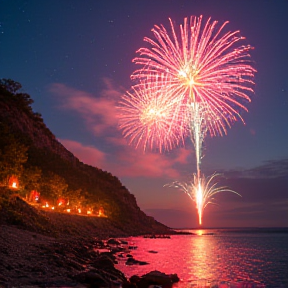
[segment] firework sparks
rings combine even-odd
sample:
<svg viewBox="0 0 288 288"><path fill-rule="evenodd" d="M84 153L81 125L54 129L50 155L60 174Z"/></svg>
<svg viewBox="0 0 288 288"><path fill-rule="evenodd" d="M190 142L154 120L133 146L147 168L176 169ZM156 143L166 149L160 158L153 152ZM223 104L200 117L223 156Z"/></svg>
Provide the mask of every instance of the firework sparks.
<svg viewBox="0 0 288 288"><path fill-rule="evenodd" d="M197 103L192 103L191 106L191 120L190 125L191 129L190 133L190 137L194 145L196 158L197 174L199 178L200 176L200 169L202 148L202 144L204 140L207 130L207 128L205 120L205 109Z"/></svg>
<svg viewBox="0 0 288 288"><path fill-rule="evenodd" d="M202 146L207 133L213 136L226 134L232 123L240 119L244 123L243 119L238 110L248 111L244 104L251 101L248 94L253 91L253 78L256 71L251 64L250 55L251 45L238 45L243 38L239 31L231 32L224 32L227 21L217 29L217 21L208 20L206 24L202 24L202 17L192 16L184 19L184 24L179 26L179 34L170 18L170 34L163 25L156 26L152 29L154 40L145 36L144 41L148 42L149 48L141 48L136 52L140 55L132 60L135 64L142 65L130 77L138 82L132 89L123 96L119 106L120 115L119 122L124 135L137 147L143 145L144 149L149 148L156 148L160 151L169 150L184 142L185 138L189 136L194 145L195 150L197 171L192 182L187 184L178 183L175 187L179 187L184 191L195 201L201 225L204 209L216 193L225 191L236 192L225 187L217 188L214 180L218 173L206 178L201 173Z"/></svg>
<svg viewBox="0 0 288 288"><path fill-rule="evenodd" d="M192 181L182 183L177 181L172 183L166 186L177 188L184 192L195 202L197 211L198 212L199 222L200 226L202 223L202 219L204 210L208 204L216 204L214 201L214 195L221 192L230 192L235 194L241 197L241 195L235 191L232 190L225 186L218 186L217 178L221 175L217 173L215 173L210 176L205 178L203 174L199 177L200 176L195 173Z"/></svg>
<svg viewBox="0 0 288 288"><path fill-rule="evenodd" d="M175 113L175 109L180 108L175 105L175 101L169 97L169 89L164 85L162 88L163 80L161 78L161 84L151 86L145 82L132 87L131 91L127 91L120 101L118 106L119 124L124 136L130 139L129 144L133 144L137 147L140 146L144 148L157 149L161 152L164 150L170 150L174 147L184 142L184 137L187 133L187 129L182 122L184 118L183 113Z"/></svg>
<svg viewBox="0 0 288 288"><path fill-rule="evenodd" d="M255 71L251 64L249 51L253 48L250 46L238 46L238 41L245 39L239 35L239 31L223 33L224 28L228 22L226 22L218 29L216 29L217 21L208 20L206 24L202 26L202 16L198 17L192 16L189 21L186 17L184 20L184 24L180 26L180 36L177 36L175 28L170 18L171 33L171 37L163 25L154 27L152 31L156 40L146 37L145 36L144 41L148 42L151 48L140 48L137 52L141 55L132 60L143 67L134 72L130 78L138 80L146 79L153 86L158 75L163 73L167 78L171 95L177 100L178 105L189 108L191 103L197 102L208 109L206 124L211 135L214 136L216 133L221 135L226 134L226 127L230 125L239 118L244 122L237 109L238 107L247 111L247 108L242 104L243 100L250 102L247 92L252 92L253 78ZM184 109L178 109L179 112Z"/></svg>

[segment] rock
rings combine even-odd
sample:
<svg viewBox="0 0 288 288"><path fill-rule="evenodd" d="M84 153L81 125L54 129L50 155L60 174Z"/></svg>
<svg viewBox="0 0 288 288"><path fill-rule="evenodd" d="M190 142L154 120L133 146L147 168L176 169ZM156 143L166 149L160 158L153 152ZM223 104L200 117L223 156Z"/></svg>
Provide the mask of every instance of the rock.
<svg viewBox="0 0 288 288"><path fill-rule="evenodd" d="M128 246L128 250L133 250L137 249L137 246Z"/></svg>
<svg viewBox="0 0 288 288"><path fill-rule="evenodd" d="M122 282L116 281L111 281L110 286L112 288L121 288L122 286Z"/></svg>
<svg viewBox="0 0 288 288"><path fill-rule="evenodd" d="M107 244L112 245L110 244L115 245L119 245L122 243L117 240L113 238L111 238L107 240Z"/></svg>
<svg viewBox="0 0 288 288"><path fill-rule="evenodd" d="M87 271L88 272L83 272L76 275L75 276L74 278L81 283L89 284L91 288L94 287L109 287L109 282L105 279L99 274L95 272Z"/></svg>
<svg viewBox="0 0 288 288"><path fill-rule="evenodd" d="M82 265L75 261L71 259L67 259L66 262L68 266L72 267L77 270L84 270L84 267Z"/></svg>
<svg viewBox="0 0 288 288"><path fill-rule="evenodd" d="M3 283L7 282L8 281L7 278L0 274L0 284ZM1 287L1 286L0 285L0 287Z"/></svg>
<svg viewBox="0 0 288 288"><path fill-rule="evenodd" d="M122 247L115 247L111 248L111 253L113 254L126 250Z"/></svg>
<svg viewBox="0 0 288 288"><path fill-rule="evenodd" d="M172 238L168 235L161 235L163 234L159 235L155 235L154 234L150 235L145 235L142 237L147 238L154 239L158 238L163 239L168 239Z"/></svg>
<svg viewBox="0 0 288 288"><path fill-rule="evenodd" d="M125 264L128 265L146 265L150 263L143 261L141 261L137 260L132 257L128 258Z"/></svg>
<svg viewBox="0 0 288 288"><path fill-rule="evenodd" d="M94 262L90 263L91 267L89 271L90 273L100 275L106 282L111 283L111 281L117 281L112 285L117 286L115 283L120 281L122 283L127 282L127 280L122 272L118 270L114 267L114 263L112 259L109 256L109 254L100 254L98 258L94 259ZM98 286L101 287L103 286Z"/></svg>
<svg viewBox="0 0 288 288"><path fill-rule="evenodd" d="M176 283L180 281L180 279L176 273L172 274L169 275L171 279L172 283Z"/></svg>
<svg viewBox="0 0 288 288"><path fill-rule="evenodd" d="M143 261L138 261L138 264L141 265L148 265L150 263Z"/></svg>
<svg viewBox="0 0 288 288"><path fill-rule="evenodd" d="M134 276L131 276L129 280L131 282L129 283L136 284L141 280L141 277L136 275L132 275Z"/></svg>
<svg viewBox="0 0 288 288"><path fill-rule="evenodd" d="M172 287L173 283L175 283L179 281L177 274L168 274L170 275L157 271L152 271L142 276L141 277L139 281L137 283L137 287L140 288L147 288L151 285L158 285L164 288L168 288Z"/></svg>
<svg viewBox="0 0 288 288"><path fill-rule="evenodd" d="M133 257L129 257L131 258L128 258L125 264L128 265L134 265L139 264L136 262L138 261L133 258Z"/></svg>
<svg viewBox="0 0 288 288"><path fill-rule="evenodd" d="M108 268L110 269L114 268L114 258L113 260L111 256L110 258L108 254L103 254L105 255L100 254L100 256L95 259L92 263L91 265L96 268L100 268L104 269Z"/></svg>

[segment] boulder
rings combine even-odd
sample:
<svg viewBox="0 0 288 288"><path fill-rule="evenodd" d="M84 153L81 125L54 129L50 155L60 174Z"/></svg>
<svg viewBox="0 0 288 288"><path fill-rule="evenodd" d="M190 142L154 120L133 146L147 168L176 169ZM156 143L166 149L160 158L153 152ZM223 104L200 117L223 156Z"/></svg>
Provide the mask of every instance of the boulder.
<svg viewBox="0 0 288 288"><path fill-rule="evenodd" d="M168 288L172 287L173 283L175 283L179 281L179 276L178 278L177 274L166 274L156 270L154 271L152 271L142 276L141 277L139 281L137 281L137 284L136 284L138 288L147 288L151 285L155 285L160 286L164 288ZM136 278L133 280L137 280Z"/></svg>
<svg viewBox="0 0 288 288"><path fill-rule="evenodd" d="M110 244L115 245L120 245L121 243L121 242L113 238L111 238L107 240L107 244L112 245Z"/></svg>
<svg viewBox="0 0 288 288"><path fill-rule="evenodd" d="M125 264L128 265L146 265L150 263L143 261L141 261L137 260L132 257L129 257L126 262Z"/></svg>
<svg viewBox="0 0 288 288"><path fill-rule="evenodd" d="M88 272L83 272L76 275L74 278L81 283L89 284L91 288L94 287L109 287L109 282L105 279L99 274L95 272L87 271Z"/></svg>
<svg viewBox="0 0 288 288"><path fill-rule="evenodd" d="M113 269L114 267L114 259L108 254L100 254L91 264L93 267L106 270L107 269Z"/></svg>

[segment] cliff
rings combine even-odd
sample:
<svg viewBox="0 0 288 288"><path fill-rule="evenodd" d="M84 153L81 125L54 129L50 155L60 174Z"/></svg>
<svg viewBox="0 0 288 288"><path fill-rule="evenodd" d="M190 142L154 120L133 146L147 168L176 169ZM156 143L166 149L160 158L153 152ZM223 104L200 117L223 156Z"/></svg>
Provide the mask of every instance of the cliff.
<svg viewBox="0 0 288 288"><path fill-rule="evenodd" d="M104 207L108 219L99 219L104 223L111 225L126 234L166 233L172 232L169 228L149 217L138 207L135 197L122 184L118 178L103 170L85 164L80 161L58 141L50 130L46 126L40 114L33 112L31 105L33 101L28 94L18 92L22 89L20 84L11 80L2 79L0 85L0 132L3 137L0 142L0 163L9 141L13 138L15 142L20 143L25 148L27 159L23 165L17 170L22 175L25 171L40 170L42 176L33 185L38 187L39 190L44 189L42 183L47 181L47 175L56 175L65 181L69 191L80 191L85 194L86 201L93 203L97 203ZM12 204L8 201L5 210L14 209ZM9 223L9 219L2 217L2 223ZM27 193L29 185L27 184L23 189L26 187ZM70 222L63 218L65 223ZM2 206L2 215L4 214Z"/></svg>

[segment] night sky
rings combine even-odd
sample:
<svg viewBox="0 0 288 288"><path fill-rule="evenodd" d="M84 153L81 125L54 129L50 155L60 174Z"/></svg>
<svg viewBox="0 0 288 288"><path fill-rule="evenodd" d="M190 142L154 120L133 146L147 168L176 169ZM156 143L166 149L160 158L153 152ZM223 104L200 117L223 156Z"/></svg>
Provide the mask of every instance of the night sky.
<svg viewBox="0 0 288 288"><path fill-rule="evenodd" d="M240 193L243 198L231 193L219 193L215 198L218 205L211 205L206 208L203 219L204 227L288 226L288 10L288 0L262 0L200 0L127 0L123 1L115 0L80 1L72 0L42 0L26 1L0 0L0 78L10 78L21 83L24 90L34 99L33 110L42 114L45 123L61 143L83 162L110 172L121 180L131 193L135 195L141 209L161 222L171 227L198 227L198 221L195 205L186 194L178 190L163 186L176 180L185 181L195 172L195 157L192 145L188 138L184 146L162 154L150 151L146 152L128 145L118 129L115 106L122 94L132 86L130 75L138 67L131 62L140 47L145 47L144 36L152 37L151 30L156 23L169 27L169 16L178 25L182 23L184 17L195 15L218 20L221 24L228 19L227 29L231 31L240 30L242 35L246 37L244 44L250 44L255 48L251 53L257 73L255 79L255 93L251 96L252 101L247 107L250 112L241 114L247 124L236 122L224 137L205 137L202 171L208 176L216 171L224 174L221 183Z"/></svg>

